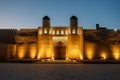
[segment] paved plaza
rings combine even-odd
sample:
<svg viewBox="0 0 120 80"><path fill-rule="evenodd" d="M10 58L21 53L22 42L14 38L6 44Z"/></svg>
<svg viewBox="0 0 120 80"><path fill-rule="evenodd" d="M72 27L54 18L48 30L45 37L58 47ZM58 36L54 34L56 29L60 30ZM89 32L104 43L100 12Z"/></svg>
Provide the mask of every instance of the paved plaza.
<svg viewBox="0 0 120 80"><path fill-rule="evenodd" d="M0 80L120 80L120 64L35 64L25 63L27 64L20 63L16 64L18 63L0 63Z"/></svg>

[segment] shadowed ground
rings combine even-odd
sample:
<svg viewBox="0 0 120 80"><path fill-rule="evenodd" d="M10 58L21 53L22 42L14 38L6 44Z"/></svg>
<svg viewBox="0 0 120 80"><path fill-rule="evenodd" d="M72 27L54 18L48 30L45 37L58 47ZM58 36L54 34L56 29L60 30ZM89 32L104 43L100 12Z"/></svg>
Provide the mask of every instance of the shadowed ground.
<svg viewBox="0 0 120 80"><path fill-rule="evenodd" d="M17 63L19 64L13 63L0 63L0 80L120 80L120 64L31 64L27 63L25 64Z"/></svg>

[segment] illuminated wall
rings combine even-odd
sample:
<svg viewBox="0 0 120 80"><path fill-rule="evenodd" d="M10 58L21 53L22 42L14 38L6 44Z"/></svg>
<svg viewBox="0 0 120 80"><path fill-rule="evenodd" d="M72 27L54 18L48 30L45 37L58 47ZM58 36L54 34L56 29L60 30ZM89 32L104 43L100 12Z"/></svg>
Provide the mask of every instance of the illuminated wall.
<svg viewBox="0 0 120 80"><path fill-rule="evenodd" d="M62 55L63 52L63 56L65 60L65 56L67 61L67 59L88 60L120 60L120 30L115 29L115 30L104 28L106 27L100 27L98 23L96 26L96 29L83 29L82 26L79 26L78 28L78 19L76 16L72 16L70 19L70 26L59 26L51 27L50 24L50 19L48 16L44 16L46 17L43 17L43 22L42 26L37 28L38 29L1 29L0 31L1 35L0 40L0 49L0 57L1 59L3 55L5 59L7 54L7 58L10 59L38 59L38 60L47 58L54 59L55 56L58 52L58 57ZM61 46L59 42L63 43L62 44Z"/></svg>
<svg viewBox="0 0 120 80"><path fill-rule="evenodd" d="M16 44L8 44L7 47L7 58L16 58L17 54L16 56Z"/></svg>
<svg viewBox="0 0 120 80"><path fill-rule="evenodd" d="M61 41L61 42L65 43L66 49L66 58L67 58L81 59L82 60L83 58L83 32L82 28L78 28L77 34L74 35L71 35L70 30L69 32L69 28L62 28L64 29L60 28L55 29L57 28L50 29L47 33L47 31L43 31L42 27L41 29L40 27L38 30L39 35L38 33L38 53L37 58L39 59L50 57L54 57L54 47L56 46L57 42ZM72 33L74 34L74 32Z"/></svg>
<svg viewBox="0 0 120 80"><path fill-rule="evenodd" d="M94 58L95 54L95 49L96 45L94 43L86 42L85 42L85 55L87 59L92 60Z"/></svg>
<svg viewBox="0 0 120 80"><path fill-rule="evenodd" d="M53 44L53 52L54 50L53 55L54 57L56 53L55 52L55 47L58 46L60 45L57 43L61 42L62 44L61 45L66 47L66 57L68 57L68 51L67 53L68 48L67 50L68 46L68 36L53 36L53 40L52 38Z"/></svg>
<svg viewBox="0 0 120 80"><path fill-rule="evenodd" d="M22 59L26 57L27 55L27 50L28 44L18 44L17 47L17 58Z"/></svg>
<svg viewBox="0 0 120 80"><path fill-rule="evenodd" d="M35 59L54 58L56 44L59 42L62 42L66 48L66 59L72 59L85 60L83 59L92 60L120 60L120 49L119 45L113 45L112 43L108 43L103 40L101 40L101 36L96 36L99 35L96 30L90 31L84 30L87 31L83 33L83 31L82 27L77 28L77 34L76 31L73 27L73 31L72 29L71 31L69 27L62 28L60 27L54 28L56 27L52 28L47 29L47 28L44 29L39 27L38 29L38 33L36 38L35 38L34 42L28 42L33 40L32 39L29 35L29 38L26 38L25 39L23 35L23 39L24 39L23 43L19 43L22 41L20 39L17 44L8 44L7 47L7 58L11 58L11 59L15 58L20 59ZM82 35L85 34L85 36ZM30 39L31 40L27 40L29 39L30 38ZM36 43L35 41L36 39ZM94 34L95 33L97 34ZM95 41L97 42L94 42Z"/></svg>
<svg viewBox="0 0 120 80"><path fill-rule="evenodd" d="M80 28L80 30L79 28L77 32L79 33L75 34L69 34L68 37L68 58L71 58L81 60L83 59L83 35L82 28Z"/></svg>
<svg viewBox="0 0 120 80"><path fill-rule="evenodd" d="M83 60L84 58L84 43L83 36L84 38L83 33L83 28L78 28L78 35L80 36L79 47L79 56L80 60Z"/></svg>
<svg viewBox="0 0 120 80"><path fill-rule="evenodd" d="M112 55L115 60L120 60L120 47L117 45L113 45L112 48Z"/></svg>
<svg viewBox="0 0 120 80"><path fill-rule="evenodd" d="M107 52L105 51L101 51L100 56L101 60L107 60L108 58L109 57Z"/></svg>
<svg viewBox="0 0 120 80"><path fill-rule="evenodd" d="M17 57L15 58L24 59L26 58L31 59L35 59L35 58L37 54L37 45L33 43L34 44L18 44L17 47Z"/></svg>
<svg viewBox="0 0 120 80"><path fill-rule="evenodd" d="M38 52L37 59L50 58L54 57L53 56L53 45L52 38L51 31L46 31L48 32L41 30L43 29L39 29L39 30L38 34L39 32L38 37ZM50 28L50 30L51 30L51 29Z"/></svg>
<svg viewBox="0 0 120 80"><path fill-rule="evenodd" d="M31 59L35 59L37 54L37 44L29 44L29 54Z"/></svg>

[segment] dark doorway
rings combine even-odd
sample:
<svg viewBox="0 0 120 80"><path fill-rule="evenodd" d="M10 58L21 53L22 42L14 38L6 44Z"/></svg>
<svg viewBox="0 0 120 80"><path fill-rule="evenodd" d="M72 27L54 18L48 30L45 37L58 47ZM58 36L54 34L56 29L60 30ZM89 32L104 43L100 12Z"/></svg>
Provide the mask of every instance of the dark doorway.
<svg viewBox="0 0 120 80"><path fill-rule="evenodd" d="M55 60L65 60L66 58L66 48L65 44L64 46L62 42L58 42L58 44L55 48L55 52L54 56Z"/></svg>

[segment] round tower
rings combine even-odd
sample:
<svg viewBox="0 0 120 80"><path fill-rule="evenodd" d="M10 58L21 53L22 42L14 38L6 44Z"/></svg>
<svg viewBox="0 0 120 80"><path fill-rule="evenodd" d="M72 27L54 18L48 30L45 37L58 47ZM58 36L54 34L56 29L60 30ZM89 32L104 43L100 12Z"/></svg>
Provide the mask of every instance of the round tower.
<svg viewBox="0 0 120 80"><path fill-rule="evenodd" d="M99 24L96 24L96 29L99 29Z"/></svg>
<svg viewBox="0 0 120 80"><path fill-rule="evenodd" d="M42 27L44 27L49 28L50 26L50 18L48 16L44 16L43 18L43 22Z"/></svg>
<svg viewBox="0 0 120 80"><path fill-rule="evenodd" d="M70 19L70 27L77 28L78 26L78 18L76 16L72 16Z"/></svg>

